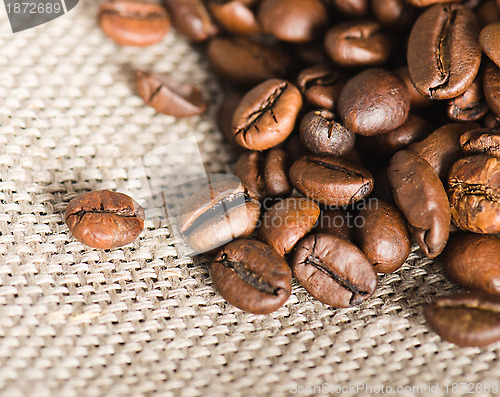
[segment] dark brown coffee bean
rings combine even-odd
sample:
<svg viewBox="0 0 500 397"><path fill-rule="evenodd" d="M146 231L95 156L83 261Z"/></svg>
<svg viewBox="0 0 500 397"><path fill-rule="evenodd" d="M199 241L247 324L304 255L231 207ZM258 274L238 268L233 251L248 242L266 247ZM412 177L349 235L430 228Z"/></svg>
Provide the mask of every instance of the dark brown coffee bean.
<svg viewBox="0 0 500 397"><path fill-rule="evenodd" d="M255 228L260 214L260 204L255 196L243 185L235 180L223 180L221 181L213 182L203 187L185 201L178 214L178 225L187 242L194 251L201 252L206 252L218 247L236 238L249 236Z"/></svg>
<svg viewBox="0 0 500 397"><path fill-rule="evenodd" d="M500 158L500 129L495 130L486 128L487 129L477 129L468 131L461 135L460 140L460 145L464 154L476 154L481 153Z"/></svg>
<svg viewBox="0 0 500 397"><path fill-rule="evenodd" d="M210 267L210 275L215 289L231 304L244 311L256 314L265 314L273 312L283 305L291 294L291 271L286 261L271 248L263 243L253 240L237 240L226 245L215 258Z"/></svg>
<svg viewBox="0 0 500 397"><path fill-rule="evenodd" d="M218 24L228 31L236 34L249 35L262 33L262 30L252 9L248 5L241 1L237 0L222 1L216 0L208 0L207 5L212 15Z"/></svg>
<svg viewBox="0 0 500 397"><path fill-rule="evenodd" d="M291 165L296 161L304 156L305 156L311 153L305 148L298 135L292 134L288 140L287 138L286 145L286 150L288 158Z"/></svg>
<svg viewBox="0 0 500 397"><path fill-rule="evenodd" d="M440 254L444 248L448 238L450 223L450 208L446 193L441 182L428 162L411 151L403 150L395 154L391 160L388 170L389 177L396 203L405 216L410 225L410 232L428 258L433 258Z"/></svg>
<svg viewBox="0 0 500 397"><path fill-rule="evenodd" d="M250 190L261 200L267 197L278 198L288 197L291 193L293 189L288 177L288 172L289 166L286 153L283 149L277 148L273 148L266 152L257 152L253 151L243 153L239 158L235 166L234 173L243 183Z"/></svg>
<svg viewBox="0 0 500 397"><path fill-rule="evenodd" d="M324 109L308 112L302 119L299 127L300 137L307 149L316 154L339 156L353 149L355 142L355 134L346 129L345 127L335 120L334 114L328 110Z"/></svg>
<svg viewBox="0 0 500 397"><path fill-rule="evenodd" d="M322 210L314 229L314 234L324 233L328 234L332 234L350 241L353 241L353 229L356 219L351 213L344 209L340 208L327 208L329 209Z"/></svg>
<svg viewBox="0 0 500 397"><path fill-rule="evenodd" d="M415 18L415 13L413 8L409 5L407 1L401 0L372 0L372 11L377 21L383 26L390 29L401 30L409 30L409 28L412 24Z"/></svg>
<svg viewBox="0 0 500 397"><path fill-rule="evenodd" d="M483 91L483 84L482 73L478 73L474 81L464 93L450 100L449 101L447 107L447 114L450 119L458 121L475 121L485 116L489 109L488 105L485 99Z"/></svg>
<svg viewBox="0 0 500 397"><path fill-rule="evenodd" d="M404 149L413 142L421 140L428 136L431 131L431 127L423 118L410 114L405 122L399 127L389 132L371 137L359 136L357 140L359 149L369 157L388 158L392 157L397 151Z"/></svg>
<svg viewBox="0 0 500 397"><path fill-rule="evenodd" d="M165 9L158 5L130 0L115 0L101 4L98 18L100 26L105 34L119 44L126 45L140 46L142 47L151 45L160 42L170 28L170 22L169 17Z"/></svg>
<svg viewBox="0 0 500 397"><path fill-rule="evenodd" d="M297 80L299 89L303 95L306 101L311 107L331 110L335 109L338 96L344 84L344 78L341 73L333 69L328 64L319 64L304 70L300 73Z"/></svg>
<svg viewBox="0 0 500 397"><path fill-rule="evenodd" d="M330 2L335 11L347 17L356 18L363 18L368 16L369 12L369 4L368 0L326 0Z"/></svg>
<svg viewBox="0 0 500 397"><path fill-rule="evenodd" d="M138 71L136 74L136 84L138 93L143 99L147 105L152 107L158 112L171 115L177 118L187 117L204 113L207 107L207 103L198 87L187 83L181 83L167 76Z"/></svg>
<svg viewBox="0 0 500 397"><path fill-rule="evenodd" d="M312 296L324 303L336 307L347 307L361 303L372 295L377 285L377 276L373 267L362 252L353 244L348 241L337 236L326 234L316 234L308 237L299 242L296 247L292 265L293 274Z"/></svg>
<svg viewBox="0 0 500 397"><path fill-rule="evenodd" d="M325 49L333 62L343 67L365 67L379 65L383 64L389 57L391 48L391 44L388 36L381 31L381 27L378 23L371 21L355 21L339 24L328 30L325 36Z"/></svg>
<svg viewBox="0 0 500 397"><path fill-rule="evenodd" d="M412 29L409 38L407 56L409 71L412 81L416 88L421 94L434 99L451 99L465 92L474 79L478 72L481 56L481 49L478 43L479 30L476 18L472 11L461 5L452 4L450 5L435 5L427 9L419 16Z"/></svg>
<svg viewBox="0 0 500 397"><path fill-rule="evenodd" d="M309 155L293 163L290 172L290 179L293 185L299 192L323 205L341 206L350 204L362 199L368 195L373 188L373 178L369 171L360 166L345 159L325 156Z"/></svg>
<svg viewBox="0 0 500 397"><path fill-rule="evenodd" d="M291 197L277 202L263 215L258 233L258 238L272 247L282 256L289 253L298 241L306 235L314 226L320 213L320 209L316 203L305 198L297 198Z"/></svg>
<svg viewBox="0 0 500 397"><path fill-rule="evenodd" d="M450 170L449 179L449 196L453 221L460 229L477 233L484 233L489 234L500 233L500 159L487 155L479 154L466 157L457 161Z"/></svg>
<svg viewBox="0 0 500 397"><path fill-rule="evenodd" d="M500 116L500 68L491 62L489 62L485 68L485 72L483 78L483 87L485 98L491 110L496 116Z"/></svg>
<svg viewBox="0 0 500 397"><path fill-rule="evenodd" d="M263 0L258 10L258 19L264 31L271 34L280 40L291 42L306 42L311 41L321 33L328 24L328 14L326 9L321 0Z"/></svg>
<svg viewBox="0 0 500 397"><path fill-rule="evenodd" d="M339 95L337 108L345 126L351 131L368 136L384 133L395 129L402 125L408 117L410 103L408 92L403 82L395 75L382 69L373 68L365 70L348 81Z"/></svg>
<svg viewBox="0 0 500 397"><path fill-rule="evenodd" d="M217 33L217 27L213 22L205 6L201 0L163 0L166 7L171 16L173 25L176 30L187 37L191 42L202 42L213 36Z"/></svg>
<svg viewBox="0 0 500 397"><path fill-rule="evenodd" d="M251 90L243 97L234 113L232 125L236 141L241 146L251 150L266 150L284 141L293 130L296 118L302 106L302 98L300 92L295 86L284 80L272 79L262 83Z"/></svg>
<svg viewBox="0 0 500 397"><path fill-rule="evenodd" d="M500 22L492 24L488 25L481 30L479 38L479 42L483 50L490 59L500 68L500 49L499 45L500 41Z"/></svg>
<svg viewBox="0 0 500 397"><path fill-rule="evenodd" d="M472 346L484 346L500 340L500 298L477 292L473 292L442 297L435 299L424 311L424 315L430 328L434 330L443 339L463 347Z"/></svg>
<svg viewBox="0 0 500 397"><path fill-rule="evenodd" d="M125 194L104 190L84 193L71 200L65 211L64 217L70 231L77 240L84 244L94 248L103 249L112 249L126 245L134 241L142 232L144 225L145 213L138 203Z"/></svg>
<svg viewBox="0 0 500 397"><path fill-rule="evenodd" d="M272 78L277 77L282 77L285 73L289 65L290 61L289 57L282 52L279 48L258 43L242 37L224 38L226 37L216 37L210 41L207 51L208 58L215 72L223 78L231 83L241 86L250 87Z"/></svg>
<svg viewBox="0 0 500 397"><path fill-rule="evenodd" d="M402 214L393 206L380 200L371 201L358 212L358 216L360 219L361 226L355 228L355 239L359 248L364 252L370 262L378 273L390 273L395 271L403 265L411 251L411 240L409 232L406 226L406 221Z"/></svg>
<svg viewBox="0 0 500 397"><path fill-rule="evenodd" d="M449 170L455 161L462 157L460 145L460 136L465 132L473 129L477 129L480 125L473 123L450 123L439 128L422 141L411 144L408 149L417 153L430 164L443 183L447 182Z"/></svg>
<svg viewBox="0 0 500 397"><path fill-rule="evenodd" d="M496 5L494 0L489 0L480 5L476 11L476 14L478 19L479 25L481 29L490 24L500 22L500 8Z"/></svg>
<svg viewBox="0 0 500 397"><path fill-rule="evenodd" d="M413 5L411 6L422 8L427 7L438 4L442 4L453 3L457 1L455 0L407 0L409 4Z"/></svg>
<svg viewBox="0 0 500 397"><path fill-rule="evenodd" d="M499 129L500 127L500 116L496 116L494 113L490 112L485 116L484 121L484 125L486 128L493 129Z"/></svg>
<svg viewBox="0 0 500 397"><path fill-rule="evenodd" d="M231 91L225 95L217 111L216 118L216 122L219 129L235 151L238 152L242 152L244 149L237 144L232 130L232 118L235 111L240 101L244 94L236 91Z"/></svg>
<svg viewBox="0 0 500 397"><path fill-rule="evenodd" d="M378 164L371 167L370 170L376 182L374 185L374 188L371 194L372 197L376 198L395 205L392 189L389 179L388 172L388 167L384 164L382 165Z"/></svg>
<svg viewBox="0 0 500 397"><path fill-rule="evenodd" d="M458 283L467 288L474 290L478 289L490 294L496 295L500 295L500 239L494 236L471 234L462 234L451 237L449 242L443 254L444 269L449 276Z"/></svg>
<svg viewBox="0 0 500 397"><path fill-rule="evenodd" d="M410 78L409 72L407 66L403 66L395 70L395 74L403 81L408 91L410 103L412 108L415 107L428 107L435 103L434 101L421 94L417 91Z"/></svg>
<svg viewBox="0 0 500 397"><path fill-rule="evenodd" d="M305 43L297 43L295 46L295 53L299 60L303 62L306 66L312 66L329 63L329 58L326 53L324 47L322 39L321 41L317 41Z"/></svg>

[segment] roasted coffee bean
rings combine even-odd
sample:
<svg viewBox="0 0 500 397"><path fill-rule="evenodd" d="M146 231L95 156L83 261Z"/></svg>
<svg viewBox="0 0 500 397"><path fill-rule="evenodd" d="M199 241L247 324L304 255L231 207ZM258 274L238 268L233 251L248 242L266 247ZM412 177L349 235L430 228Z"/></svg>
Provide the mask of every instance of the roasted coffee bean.
<svg viewBox="0 0 500 397"><path fill-rule="evenodd" d="M350 241L353 241L353 228L357 219L352 213L342 208L327 208L329 209L322 210L316 224L314 230L314 234L324 233L328 234L332 234Z"/></svg>
<svg viewBox="0 0 500 397"><path fill-rule="evenodd" d="M445 340L463 347L472 346L484 346L500 340L500 297L477 292L471 292L441 297L434 300L424 311L424 315L430 328Z"/></svg>
<svg viewBox="0 0 500 397"><path fill-rule="evenodd" d="M271 34L275 37L280 40L291 42L309 42L320 35L328 23L328 14L326 8L321 0L262 0L258 10L258 19L264 31Z"/></svg>
<svg viewBox="0 0 500 397"><path fill-rule="evenodd" d="M410 78L409 72L407 66L398 67L394 72L404 83L408 91L410 103L412 108L415 107L429 107L436 102L432 100L421 94L417 91Z"/></svg>
<svg viewBox="0 0 500 397"><path fill-rule="evenodd" d="M378 273L391 273L401 267L406 260L411 251L411 240L409 232L406 225L406 221L402 214L393 206L380 200L369 201L369 205L364 206L358 213L361 225L355 228L354 234L357 245L364 253L370 262Z"/></svg>
<svg viewBox="0 0 500 397"><path fill-rule="evenodd" d="M324 303L336 307L347 307L359 304L372 295L377 285L377 276L373 267L365 256L355 245L340 237L328 234L316 234L308 237L299 242L296 247L292 265L293 274L312 296Z"/></svg>
<svg viewBox="0 0 500 397"><path fill-rule="evenodd" d="M406 150L402 150L395 154L391 160L388 170L389 178L393 191L395 202L406 218L410 225L410 232L428 258L433 258L440 254L444 248L448 239L450 223L450 208L446 193L441 182L428 162L415 153Z"/></svg>
<svg viewBox="0 0 500 397"><path fill-rule="evenodd" d="M197 115L204 113L207 107L207 103L198 87L188 83L181 83L167 76L139 71L136 74L136 84L138 93L143 99L147 105L152 107L158 112L171 115L177 118L187 117Z"/></svg>
<svg viewBox="0 0 500 397"><path fill-rule="evenodd" d="M422 141L411 144L408 149L417 153L430 164L443 183L447 183L448 174L451 167L455 161L462 157L460 145L460 136L465 132L473 129L477 129L480 125L473 123L450 123L439 128Z"/></svg>
<svg viewBox="0 0 500 397"><path fill-rule="evenodd" d="M481 30L479 38L479 42L483 50L490 59L500 68L500 49L499 45L500 41L500 22L488 25Z"/></svg>
<svg viewBox="0 0 500 397"><path fill-rule="evenodd" d="M491 110L496 116L500 116L500 68L491 62L489 62L485 68L485 72L483 78L483 87L485 98Z"/></svg>
<svg viewBox="0 0 500 397"><path fill-rule="evenodd" d="M450 170L449 179L449 196L453 221L460 229L477 233L484 233L489 234L500 233L500 158L479 154L466 157L457 161Z"/></svg>
<svg viewBox="0 0 500 397"><path fill-rule="evenodd" d="M286 148L287 156L291 164L310 153L305 147L301 141L298 135L292 134L288 140L287 138L286 144Z"/></svg>
<svg viewBox="0 0 500 397"><path fill-rule="evenodd" d="M324 109L308 112L302 119L299 127L300 137L307 149L316 154L339 156L353 149L355 142L355 134L348 130L341 124L335 120L335 115L329 110Z"/></svg>
<svg viewBox="0 0 500 397"><path fill-rule="evenodd" d="M484 125L486 128L493 129L499 129L500 127L500 116L496 116L493 112L488 112L484 119Z"/></svg>
<svg viewBox="0 0 500 397"><path fill-rule="evenodd" d="M427 7L438 4L454 3L457 0L407 0L409 4L410 4L415 7L419 7L422 8Z"/></svg>
<svg viewBox="0 0 500 397"><path fill-rule="evenodd" d="M476 13L478 19L479 25L481 29L490 24L500 22L500 8L496 5L494 0L490 0L485 2L479 6L475 13Z"/></svg>
<svg viewBox="0 0 500 397"><path fill-rule="evenodd" d="M100 26L105 34L119 44L126 45L140 46L142 47L151 45L161 41L170 28L170 19L165 9L158 5L130 0L115 0L101 4L98 18Z"/></svg>
<svg viewBox="0 0 500 397"><path fill-rule="evenodd" d="M185 201L178 214L178 225L187 242L194 251L201 252L206 252L218 247L238 237L245 237L251 234L255 228L260 214L260 204L255 196L243 185L235 180L228 179L211 183L203 187Z"/></svg>
<svg viewBox="0 0 500 397"><path fill-rule="evenodd" d="M127 195L105 190L84 193L71 200L67 207L64 215L65 221L70 231L77 240L84 244L94 248L103 249L112 249L126 245L134 241L142 232L144 225L145 214L140 205Z"/></svg>
<svg viewBox="0 0 500 397"><path fill-rule="evenodd" d="M464 93L450 100L449 101L447 107L447 114L450 119L458 121L475 121L485 116L489 109L488 105L485 99L483 91L483 84L482 73L478 73L474 81Z"/></svg>
<svg viewBox="0 0 500 397"><path fill-rule="evenodd" d="M219 129L235 151L238 152L242 152L244 149L237 144L232 130L232 118L235 111L238 105L244 94L236 91L231 91L225 95L217 111L216 118L216 122Z"/></svg>
<svg viewBox="0 0 500 397"><path fill-rule="evenodd" d="M305 43L299 43L295 44L295 53L298 58L304 65L309 66L314 66L328 63L329 59L324 48L323 41L317 41Z"/></svg>
<svg viewBox="0 0 500 397"><path fill-rule="evenodd" d="M383 164L377 164L370 167L370 171L372 174L376 183L374 184L374 188L370 196L374 198L382 200L391 204L395 204L391 185L389 179L388 173L388 169L387 165Z"/></svg>
<svg viewBox="0 0 500 397"><path fill-rule="evenodd" d="M273 312L283 305L291 294L291 271L286 261L271 248L262 242L251 240L237 240L226 245L215 258L210 267L210 274L214 287L226 301L244 311L256 314L265 314Z"/></svg>
<svg viewBox="0 0 500 397"><path fill-rule="evenodd" d="M409 38L407 56L409 71L411 79L416 88L421 94L434 99L451 99L465 92L472 82L477 74L481 58L481 49L478 43L479 29L475 15L464 6L455 4L445 5L437 4L427 9L419 17L412 28Z"/></svg>
<svg viewBox="0 0 500 397"><path fill-rule="evenodd" d="M281 198L288 197L291 193L293 188L288 177L288 172L289 166L286 152L280 148L273 148L266 152L258 152L252 151L243 153L239 158L235 166L234 173L243 183L250 190L261 200L267 197L276 198Z"/></svg>
<svg viewBox="0 0 500 397"><path fill-rule="evenodd" d="M236 85L248 87L253 86L274 77L282 77L285 73L290 63L290 58L277 47L261 44L243 37L235 37L231 38L221 37L216 37L210 41L207 51L208 58L215 72L225 80Z"/></svg>
<svg viewBox="0 0 500 397"><path fill-rule="evenodd" d="M410 114L405 122L399 127L389 132L371 137L359 136L357 139L359 149L365 154L370 157L388 159L398 151L404 149L413 142L421 140L427 137L431 131L431 127L424 119L412 114Z"/></svg>
<svg viewBox="0 0 500 397"><path fill-rule="evenodd" d="M415 15L414 9L404 0L372 0L372 11L377 21L383 26L390 29L401 30L408 30L414 21Z"/></svg>
<svg viewBox="0 0 500 397"><path fill-rule="evenodd" d="M382 69L372 68L360 73L348 81L339 95L337 108L344 124L349 130L362 135L372 136L390 131L402 125L407 118L410 105L408 92L403 82L395 75Z"/></svg>
<svg viewBox="0 0 500 397"><path fill-rule="evenodd" d="M272 79L262 83L251 90L243 97L234 113L232 125L236 141L241 146L251 150L266 150L284 141L293 130L297 116L302 106L302 98L298 89L294 85L284 80Z"/></svg>
<svg viewBox="0 0 500 397"><path fill-rule="evenodd" d="M337 12L347 17L358 18L363 18L368 16L369 12L369 4L368 0L326 0L329 1Z"/></svg>
<svg viewBox="0 0 500 397"><path fill-rule="evenodd" d="M464 154L474 154L481 153L500 158L500 129L494 129L496 130L485 128L487 129L477 129L468 131L461 135L460 140L460 145Z"/></svg>
<svg viewBox="0 0 500 397"><path fill-rule="evenodd" d="M494 236L471 234L459 234L452 237L444 251L443 256L444 269L449 276L458 283L467 288L474 290L478 289L490 294L496 295L500 295L500 239Z"/></svg>
<svg viewBox="0 0 500 397"><path fill-rule="evenodd" d="M332 61L341 67L366 67L384 64L390 55L391 44L388 36L381 31L381 27L377 22L369 21L355 21L339 24L328 30L325 36L325 48Z"/></svg>
<svg viewBox="0 0 500 397"><path fill-rule="evenodd" d="M292 197L278 201L263 215L261 225L258 231L258 236L260 240L266 243L276 250L282 256L289 253L298 241L308 233L314 226L319 216L320 212L318 205L314 202L305 198L299 198Z"/></svg>
<svg viewBox="0 0 500 397"><path fill-rule="evenodd" d="M303 70L298 77L298 87L309 106L316 108L322 108L330 110L335 109L338 96L344 84L344 78L342 74L326 64L319 64Z"/></svg>
<svg viewBox="0 0 500 397"><path fill-rule="evenodd" d="M173 25L176 30L187 37L191 42L202 42L215 35L218 31L217 27L213 22L205 6L201 0L163 0L165 5L171 16Z"/></svg>
<svg viewBox="0 0 500 397"><path fill-rule="evenodd" d="M293 163L290 172L290 179L293 185L299 192L323 205L340 206L351 204L366 197L373 190L373 178L369 171L360 166L345 159L325 156L309 155Z"/></svg>
<svg viewBox="0 0 500 397"><path fill-rule="evenodd" d="M248 5L241 1L237 0L222 1L216 0L208 0L207 5L212 15L218 24L228 31L236 34L249 35L262 33L262 30L252 9Z"/></svg>

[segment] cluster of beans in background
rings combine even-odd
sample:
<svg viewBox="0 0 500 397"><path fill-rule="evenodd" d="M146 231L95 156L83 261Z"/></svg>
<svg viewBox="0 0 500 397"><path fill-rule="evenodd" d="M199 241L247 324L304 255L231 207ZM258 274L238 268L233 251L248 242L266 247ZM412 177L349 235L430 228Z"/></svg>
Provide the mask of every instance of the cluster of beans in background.
<svg viewBox="0 0 500 397"><path fill-rule="evenodd" d="M429 259L441 256L449 277L474 292L438 298L424 310L430 326L444 338L461 345L484 345L500 339L500 226L500 1L469 0L460 2L431 0L165 0L163 5L119 0L102 4L98 22L105 33L119 44L146 46L159 42L172 26L205 53L226 94L217 114L217 123L239 157L234 170L244 187L225 181L210 187L186 203L195 219L186 216L184 230L187 240L199 250L207 252L227 237L226 231L210 216L220 204L233 202L231 217L246 219L233 237L256 237L232 241L219 252L210 268L214 286L227 301L249 312L267 313L280 307L290 295L292 273L316 299L338 308L361 303L375 291L378 273L395 272L408 257L412 239ZM157 111L182 118L205 112L207 105L199 89L188 82L178 82L150 71L137 71L138 94ZM348 221L357 217L364 221L359 226Z"/></svg>

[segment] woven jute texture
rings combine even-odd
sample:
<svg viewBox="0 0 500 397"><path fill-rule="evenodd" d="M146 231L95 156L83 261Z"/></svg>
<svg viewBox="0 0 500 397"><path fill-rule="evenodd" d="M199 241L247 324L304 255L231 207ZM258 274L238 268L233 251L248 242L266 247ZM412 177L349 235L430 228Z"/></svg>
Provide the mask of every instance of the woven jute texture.
<svg viewBox="0 0 500 397"><path fill-rule="evenodd" d="M222 95L200 48L193 47L172 30L161 43L145 49L118 46L103 35L96 23L98 4L87 1L63 17L37 29L0 37L0 395L5 396L124 396L273 396L322 394L361 395L464 395L472 389L475 395L487 395L487 384L500 382L499 343L483 348L457 348L426 329L421 308L434 297L456 291L457 287L444 278L440 264L423 258L416 248L400 271L380 277L380 284L374 296L359 307L339 310L319 303L294 281L292 296L284 306L271 315L247 315L224 301L212 288L206 264L178 254L168 226L156 227L149 219L139 240L121 249L104 251L87 248L72 237L62 219L66 204L79 193L100 189L124 191L135 181L129 179L128 168L136 159L167 143L190 137L196 138L208 173L231 173L235 155L215 127L214 114ZM201 86L211 106L204 116L177 120L145 106L135 91L133 70L154 70ZM181 151L172 151L171 156L189 166L191 158ZM454 382L470 382L474 388L461 386L452 389Z"/></svg>

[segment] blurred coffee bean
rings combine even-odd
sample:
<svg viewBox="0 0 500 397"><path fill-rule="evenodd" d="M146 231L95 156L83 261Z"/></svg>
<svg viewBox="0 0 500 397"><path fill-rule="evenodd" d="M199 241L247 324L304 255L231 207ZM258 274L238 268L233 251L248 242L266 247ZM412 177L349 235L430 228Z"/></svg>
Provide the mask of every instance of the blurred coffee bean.
<svg viewBox="0 0 500 397"><path fill-rule="evenodd" d="M226 1L222 2L218 0L207 0L207 6L216 22L224 29L232 33L246 35L259 34L263 32L257 20L253 10L246 4L244 2L237 0Z"/></svg>
<svg viewBox="0 0 500 397"><path fill-rule="evenodd" d="M363 18L368 16L369 12L369 4L368 0L327 0L335 10L337 12L344 16L351 18Z"/></svg>
<svg viewBox="0 0 500 397"><path fill-rule="evenodd" d="M412 108L415 107L429 107L436 102L419 93L416 89L411 80L407 66L402 66L397 68L394 72L404 83L408 91L410 103Z"/></svg>
<svg viewBox="0 0 500 397"><path fill-rule="evenodd" d="M319 64L303 70L299 75L297 79L299 89L308 105L315 108L321 108L331 110L335 109L338 96L345 82L345 78L340 72L335 70L330 66L326 64Z"/></svg>
<svg viewBox="0 0 500 397"><path fill-rule="evenodd" d="M460 144L463 153L468 155L481 153L500 158L500 129L493 129L483 128L481 129L471 130L466 132L460 136Z"/></svg>
<svg viewBox="0 0 500 397"><path fill-rule="evenodd" d="M500 10L497 6L494 0L489 0L480 5L476 11L476 14L478 19L479 25L481 29L490 24L500 22Z"/></svg>
<svg viewBox="0 0 500 397"><path fill-rule="evenodd" d="M217 33L217 27L213 22L203 2L199 0L163 0L164 4L171 16L173 26L177 31L185 36L192 42L202 42L213 36Z"/></svg>
<svg viewBox="0 0 500 397"><path fill-rule="evenodd" d="M409 30L415 18L415 10L404 0L372 0L372 5L371 5L373 13L377 21L383 26L389 29L400 30Z"/></svg>
<svg viewBox="0 0 500 397"><path fill-rule="evenodd" d="M489 24L481 30L479 38L479 42L483 50L488 57L500 68L500 22L497 23Z"/></svg>
<svg viewBox="0 0 500 397"><path fill-rule="evenodd" d="M217 111L216 118L216 122L219 129L222 133L228 142L230 143L234 150L241 152L244 150L242 147L237 144L232 130L232 118L235 110L244 94L236 91L231 91L225 95Z"/></svg>
<svg viewBox="0 0 500 397"><path fill-rule="evenodd" d="M485 99L483 91L483 83L482 74L479 72L474 81L464 93L448 101L447 112L450 119L458 121L475 121L485 116L489 109L488 105Z"/></svg>
<svg viewBox="0 0 500 397"><path fill-rule="evenodd" d="M483 87L485 98L491 110L495 115L500 116L500 68L493 63L492 62L488 62L485 68L485 72L483 76Z"/></svg>
<svg viewBox="0 0 500 397"><path fill-rule="evenodd" d="M342 208L329 208L322 210L315 226L313 230L314 234L325 233L335 235L350 241L353 241L353 236L354 226L357 219L352 213Z"/></svg>

